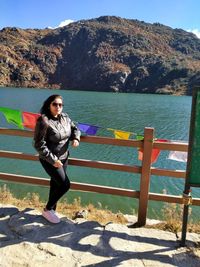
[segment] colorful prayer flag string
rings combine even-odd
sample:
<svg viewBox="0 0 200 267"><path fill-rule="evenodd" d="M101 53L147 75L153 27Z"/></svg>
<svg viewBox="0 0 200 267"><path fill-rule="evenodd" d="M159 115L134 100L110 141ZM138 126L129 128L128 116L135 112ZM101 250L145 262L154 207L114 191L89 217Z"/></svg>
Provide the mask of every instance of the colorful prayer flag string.
<svg viewBox="0 0 200 267"><path fill-rule="evenodd" d="M4 115L8 123L12 123L19 127L21 129L28 128L32 130L34 130L37 120L40 115L41 114L12 109L5 107L0 107L0 113L1 111ZM110 128L106 128L99 126L84 123L78 122L77 121L77 125L80 130L84 133L88 135L96 135L97 131L101 128L103 128L113 132L114 133L114 137L118 139L123 139L127 140L129 139L131 135L136 135L137 140L143 140L144 137L142 135L138 135L137 133L119 130Z"/></svg>

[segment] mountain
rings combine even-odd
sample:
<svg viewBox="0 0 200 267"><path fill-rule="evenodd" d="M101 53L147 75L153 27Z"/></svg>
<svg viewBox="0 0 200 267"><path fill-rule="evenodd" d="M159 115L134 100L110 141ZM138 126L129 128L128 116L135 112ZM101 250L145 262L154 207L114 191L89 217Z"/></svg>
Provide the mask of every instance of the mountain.
<svg viewBox="0 0 200 267"><path fill-rule="evenodd" d="M104 91L169 94L178 95L191 95L193 86L200 84L200 40L193 34L180 29L175 29L156 23L152 24L137 20L123 19L119 17L108 16L105 16L94 19L88 20L82 20L57 29L35 29L3 28L0 32L0 86L48 88L54 88L78 90Z"/></svg>

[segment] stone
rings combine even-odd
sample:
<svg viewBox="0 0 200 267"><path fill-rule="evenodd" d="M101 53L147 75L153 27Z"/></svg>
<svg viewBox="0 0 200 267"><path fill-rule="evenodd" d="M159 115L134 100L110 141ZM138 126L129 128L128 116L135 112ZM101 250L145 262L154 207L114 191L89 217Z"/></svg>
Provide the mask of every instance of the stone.
<svg viewBox="0 0 200 267"><path fill-rule="evenodd" d="M200 235L193 233L188 233L187 238L186 247L180 247L180 240L172 233L155 229L140 227L142 228L129 228L125 225L113 223L102 225L94 221L88 221L82 218L76 218L76 220L71 220L60 214L61 220L59 224L54 225L48 222L42 217L40 212L29 208L19 211L17 207L9 206L0 205L0 267L20 266L39 267L47 267L52 266L56 267L113 266L162 267L178 266L183 267L200 266L200 262L198 246L200 239Z"/></svg>

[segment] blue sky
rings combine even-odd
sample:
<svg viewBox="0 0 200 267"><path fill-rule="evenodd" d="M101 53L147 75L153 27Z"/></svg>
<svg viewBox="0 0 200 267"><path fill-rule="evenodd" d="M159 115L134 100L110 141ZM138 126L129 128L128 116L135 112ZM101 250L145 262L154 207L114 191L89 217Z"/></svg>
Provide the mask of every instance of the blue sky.
<svg viewBox="0 0 200 267"><path fill-rule="evenodd" d="M143 21L151 23L158 22L173 28L181 28L185 30L193 30L200 31L200 17L199 13L200 9L200 0L0 0L0 29L4 27L36 28L42 29L43 28L50 27L54 28L59 26L61 22L70 20L74 21L95 18L104 15L110 15L119 16L123 18L143 20Z"/></svg>

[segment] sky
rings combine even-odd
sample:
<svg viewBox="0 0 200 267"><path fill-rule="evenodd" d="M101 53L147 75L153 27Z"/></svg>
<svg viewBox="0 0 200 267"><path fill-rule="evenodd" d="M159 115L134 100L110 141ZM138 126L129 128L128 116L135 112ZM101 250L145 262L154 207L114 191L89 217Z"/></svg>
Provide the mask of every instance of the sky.
<svg viewBox="0 0 200 267"><path fill-rule="evenodd" d="M36 29L43 29L49 27L54 28L63 26L71 22L80 20L96 18L101 16L110 15L130 19L136 19L150 23L156 23L156 22L175 28L180 28L185 30L194 32L200 39L200 17L199 13L200 9L200 0L0 0L0 29L7 27L17 27L25 29L29 28Z"/></svg>

